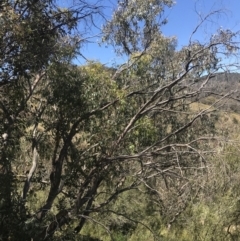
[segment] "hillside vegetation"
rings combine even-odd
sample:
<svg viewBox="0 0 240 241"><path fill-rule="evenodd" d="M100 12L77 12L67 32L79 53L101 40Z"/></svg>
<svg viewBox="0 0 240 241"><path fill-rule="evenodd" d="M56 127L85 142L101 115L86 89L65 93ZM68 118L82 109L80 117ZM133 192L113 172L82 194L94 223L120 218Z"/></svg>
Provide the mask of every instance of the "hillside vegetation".
<svg viewBox="0 0 240 241"><path fill-rule="evenodd" d="M74 1L73 6L62 8L57 2L48 0L28 1L2 0L0 4L0 191L0 241L92 240L131 241L161 240L196 241L226 241L239 240L240 234L239 147L239 73L218 73L224 67L229 71L231 66L223 64L220 57L239 56L239 33L220 28L204 42L194 38L195 34L204 23L215 16L214 12L202 17L202 22L194 31L187 46L179 48L176 37L164 36L161 30L166 23L163 10L174 5L173 0L128 0L118 1L108 21L100 2ZM90 31L101 28L101 42L114 48L116 56L123 56L128 60L123 64L109 67L99 62L88 61L84 64L76 65L76 58L82 56L82 48L91 40ZM99 18L105 23L98 27Z"/></svg>

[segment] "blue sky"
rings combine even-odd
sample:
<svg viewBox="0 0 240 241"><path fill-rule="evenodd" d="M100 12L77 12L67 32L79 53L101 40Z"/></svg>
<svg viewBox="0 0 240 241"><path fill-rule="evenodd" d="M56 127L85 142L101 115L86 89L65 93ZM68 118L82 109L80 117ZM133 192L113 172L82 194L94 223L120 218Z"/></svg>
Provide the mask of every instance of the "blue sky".
<svg viewBox="0 0 240 241"><path fill-rule="evenodd" d="M236 31L240 31L240 0L177 0L175 5L171 8L164 11L169 23L162 28L162 33L166 36L176 36L178 40L178 48L180 48L188 43L191 34L195 28L200 22L200 18L205 16L211 12L220 10L220 12L212 16L200 27L198 31L193 37L193 38L203 42L207 40L211 34L215 32L218 28L229 29ZM81 51L87 59L92 60L100 61L105 64L110 65L117 63L121 63L125 61L124 57L116 56L113 49L109 47L107 48L103 45L100 47L97 43L92 43L82 48ZM106 13L110 18L112 8L114 7L114 0L110 1L102 1L107 6ZM79 64L83 64L85 60L79 58L77 62ZM99 17L97 24L101 25L102 21ZM94 29L92 35L97 33ZM97 39L93 39L94 42Z"/></svg>
<svg viewBox="0 0 240 241"><path fill-rule="evenodd" d="M224 29L230 29L234 31L240 31L240 1L238 0L178 0L175 6L170 9L166 9L166 15L169 21L167 25L162 29L163 33L167 36L175 36L178 38L179 46L180 47L187 44L192 33L195 28L200 22L200 16L205 16L211 12L220 10L219 12L209 17L196 34L194 38L202 41L207 40L212 33L216 32L217 29L221 27Z"/></svg>

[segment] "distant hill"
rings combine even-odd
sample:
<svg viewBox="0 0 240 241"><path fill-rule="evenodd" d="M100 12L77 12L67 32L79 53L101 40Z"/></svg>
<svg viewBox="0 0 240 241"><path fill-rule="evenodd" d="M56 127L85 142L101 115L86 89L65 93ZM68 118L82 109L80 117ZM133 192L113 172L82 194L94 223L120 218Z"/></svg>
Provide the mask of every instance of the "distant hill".
<svg viewBox="0 0 240 241"><path fill-rule="evenodd" d="M216 91L227 92L232 91L233 89L237 90L240 89L240 73L228 73L224 72L226 73L217 73L210 81L208 87L209 88Z"/></svg>
<svg viewBox="0 0 240 241"><path fill-rule="evenodd" d="M240 113L240 73L229 73L223 72L225 73L219 73L215 74L215 76L209 80L209 82L204 89L204 93L200 95L198 101L205 104L210 105L217 101L216 100L220 98L221 96L217 94L225 95L229 93L232 93L230 97L225 99L223 103L221 103L220 108L221 110L233 112Z"/></svg>

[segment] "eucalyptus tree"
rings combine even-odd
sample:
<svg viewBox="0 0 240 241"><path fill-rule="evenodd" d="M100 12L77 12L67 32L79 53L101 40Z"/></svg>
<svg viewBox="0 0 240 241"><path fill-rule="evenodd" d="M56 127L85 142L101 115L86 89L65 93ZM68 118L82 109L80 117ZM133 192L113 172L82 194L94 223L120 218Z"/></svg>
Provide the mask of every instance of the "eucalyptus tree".
<svg viewBox="0 0 240 241"><path fill-rule="evenodd" d="M0 128L1 137L0 152L1 160L0 167L1 171L0 184L1 201L0 210L0 240L28 240L24 235L23 228L27 213L23 203L18 195L18 188L16 176L16 169L19 156L20 138L24 136L27 127L34 124L39 116L33 116L33 113L28 104L36 93L36 88L46 77L46 73L50 65L55 62L68 62L72 59L82 42L79 35L75 30L78 22L82 24L89 18L90 22L93 15L99 13L100 15L100 7L95 4L91 4L82 0L73 7L65 8L61 8L56 5L54 1L42 0L44 1L21 1L3 0L0 4L0 82L1 89L0 106L1 125ZM35 135L32 138L32 150L35 158L37 158ZM25 190L29 190L29 181L34 170L33 168L28 176L28 179L25 186ZM39 103L35 108L40 108Z"/></svg>
<svg viewBox="0 0 240 241"><path fill-rule="evenodd" d="M202 109L196 108L194 103L200 94L205 91L205 87L221 65L218 61L218 49L228 52L229 46L235 47L234 34L221 31L206 43L193 42L179 51L175 50L176 42L175 38L166 38L159 32L155 32L150 45L137 48L129 52L129 62L117 69L115 73L95 63L79 68L78 79L73 80L80 84L68 83L53 88L46 96L50 98L55 109L49 112L58 114L52 120L61 120L51 127L57 128L50 136L55 137L54 144L57 155L57 161L52 167L50 178L51 188L48 197L38 212L39 218L44 217L45 210L49 210L56 203L58 210L57 218L58 226L54 218L42 232L43 237L50 237L56 229L64 224L71 223L65 235L72 237L83 229L87 220L94 222L105 228L107 232L118 229L118 224L124 233L129 231L124 224L133 223L132 228L136 228L137 224L146 225L142 220L144 216L123 208L120 203L135 197L135 201L139 203L138 197L150 200L147 209L152 205L152 214L158 212L163 214L166 224L171 225L186 208L190 200L198 196L201 183L207 168L207 159L214 132L214 121L209 114L215 111L224 96L220 96L212 105ZM148 227L153 233L159 229L152 223ZM109 33L113 34L106 25L106 39L111 37ZM119 223L111 224L117 215L121 217ZM77 90L77 86L85 91L79 93L71 100ZM53 100L51 94L60 89ZM57 74L64 76L61 72L57 70ZM126 53L124 44L122 50ZM136 208L135 212L142 210Z"/></svg>
<svg viewBox="0 0 240 241"><path fill-rule="evenodd" d="M119 2L112 18L103 27L104 41L115 46L117 54L125 54L128 58L128 62L115 69L106 68L100 63L90 63L83 66L74 66L71 62L81 44L76 36L68 35L68 31L75 27L78 21L92 15L98 11L97 7L81 0L79 8L65 10L58 8L51 2L5 2L1 7L7 10L0 17L6 27L1 30L3 51L1 70L2 78L1 117L2 121L1 158L1 234L2 239L21 240L77 239L88 220L100 225L110 234L117 227L109 223L117 216L124 217L121 223L124 230L124 222L133 223L132 228L139 224L147 228L158 238L157 227L152 223L148 226L142 221L143 216L123 208L120 202L134 196L139 204L141 197L149 201L147 208L150 214L158 212L166 216L166 223L171 225L186 207L190 198L198 195L198 187L207 165L208 148L213 137L214 121L209 114L215 111L223 98L231 94L220 95L212 105L205 108L196 108L196 101L214 75L220 69L219 53L228 55L238 53L237 34L221 29L206 42L192 41L180 50L176 49L177 42L176 38L166 37L161 33L161 26L167 22L162 18L165 7L172 6L173 2L165 0L145 1L128 0ZM41 40L36 32L43 26L43 34ZM44 18L48 20L44 26Z"/></svg>

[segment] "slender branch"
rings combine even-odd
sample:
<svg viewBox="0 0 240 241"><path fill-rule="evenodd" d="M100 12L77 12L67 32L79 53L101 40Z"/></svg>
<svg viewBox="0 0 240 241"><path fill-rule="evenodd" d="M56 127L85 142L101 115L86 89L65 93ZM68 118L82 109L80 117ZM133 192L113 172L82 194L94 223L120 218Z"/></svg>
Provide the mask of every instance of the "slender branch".
<svg viewBox="0 0 240 241"><path fill-rule="evenodd" d="M30 183L34 173L37 167L38 159L39 159L39 155L37 149L36 145L35 147L34 145L33 149L32 166L29 172L26 180L24 186L22 196L23 200L25 200L30 187Z"/></svg>

